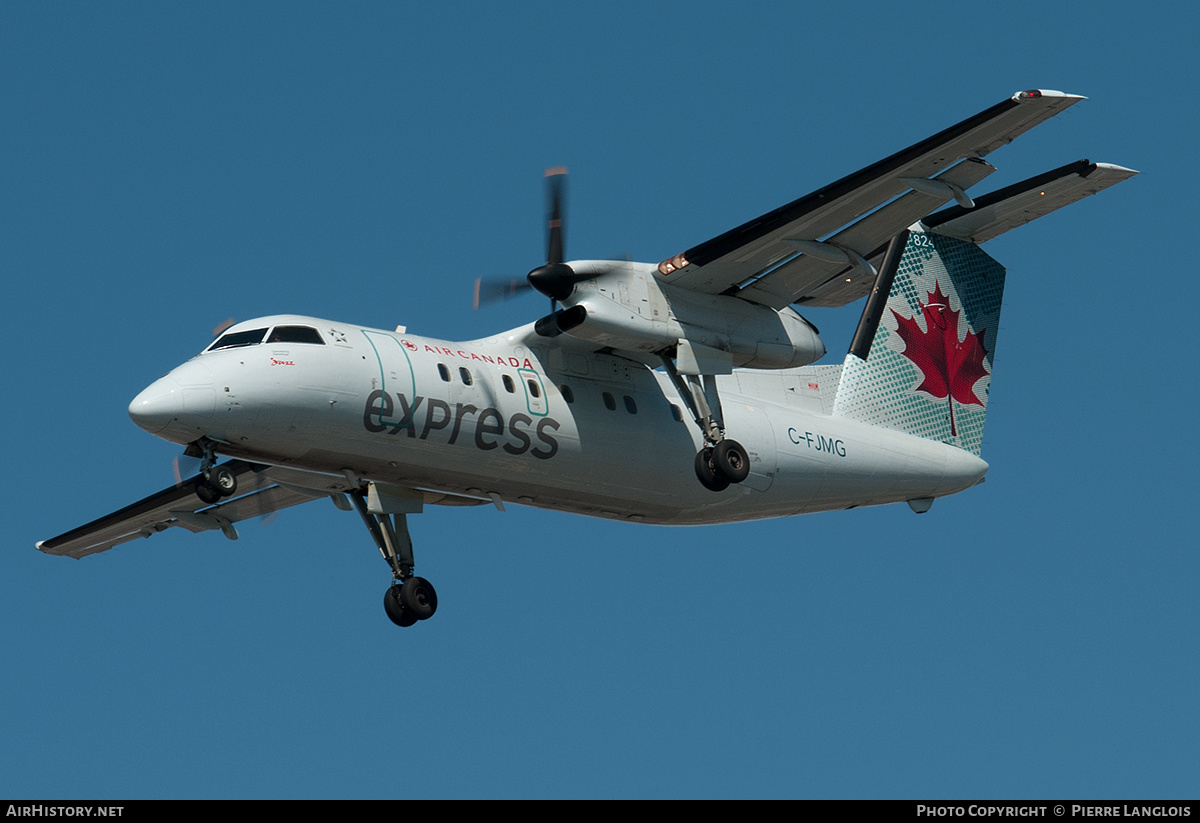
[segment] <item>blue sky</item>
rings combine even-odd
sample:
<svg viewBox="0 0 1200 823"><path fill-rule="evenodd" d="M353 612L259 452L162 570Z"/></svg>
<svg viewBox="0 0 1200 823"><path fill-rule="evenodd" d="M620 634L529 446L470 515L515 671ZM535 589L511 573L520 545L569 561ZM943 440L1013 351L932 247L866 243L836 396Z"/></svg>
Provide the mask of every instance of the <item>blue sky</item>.
<svg viewBox="0 0 1200 823"><path fill-rule="evenodd" d="M0 243L9 310L0 653L0 797L444 797L449 796L1196 797L1200 738L1194 418L1197 400L1190 341L1197 296L1190 238L1197 215L1187 163L1197 130L1194 6L883 4L609 4L586 11L558 4L62 3L0 4ZM420 571L438 586L439 615L411 631L396 630L381 610L389 575L357 518L318 501L243 530L239 542L177 530L78 562L40 555L33 544L169 485L175 448L134 427L125 409L136 392L204 346L218 321L289 311L461 340L520 325L545 312L536 295L472 313L471 284L479 274L523 273L543 259L541 169L561 163L571 168L568 256L660 260L871 163L1024 89L1042 86L1091 98L989 157L998 168L983 192L1083 157L1141 169L1142 175L986 246L1010 270L983 454L992 466L987 483L914 516L905 505L710 528L637 527L520 508L432 509L411 521ZM858 308L811 314L838 363L857 320Z"/></svg>

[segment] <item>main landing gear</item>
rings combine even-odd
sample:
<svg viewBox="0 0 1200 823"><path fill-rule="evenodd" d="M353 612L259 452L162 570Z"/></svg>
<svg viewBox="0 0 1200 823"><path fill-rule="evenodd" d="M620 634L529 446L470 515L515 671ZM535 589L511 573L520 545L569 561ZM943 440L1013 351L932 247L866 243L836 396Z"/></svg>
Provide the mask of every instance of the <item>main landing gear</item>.
<svg viewBox="0 0 1200 823"><path fill-rule="evenodd" d="M697 453L695 460L695 471L702 485L715 492L723 491L732 483L740 483L749 476L749 458L744 448L736 440L722 439L713 446L706 446Z"/></svg>
<svg viewBox="0 0 1200 823"><path fill-rule="evenodd" d="M202 456L200 472L195 482L194 491L201 501L210 505L217 503L221 498L232 496L237 491L237 480L232 471L225 466L216 466L216 444L206 438L202 438L188 446L184 453L192 457Z"/></svg>
<svg viewBox="0 0 1200 823"><path fill-rule="evenodd" d="M681 375L671 357L663 355L661 359L668 374L675 384L681 397L689 409L705 440L705 446L697 453L694 463L695 472L701 484L711 491L720 492L734 484L743 482L749 476L750 464L749 455L741 444L725 437L719 397L714 375Z"/></svg>
<svg viewBox="0 0 1200 823"><path fill-rule="evenodd" d="M393 570L393 582L384 594L384 609L390 620L398 626L407 627L433 616L437 608L437 593L428 580L412 575L415 564L405 513L374 513L369 509L366 492L360 488L349 492L352 501L385 560Z"/></svg>

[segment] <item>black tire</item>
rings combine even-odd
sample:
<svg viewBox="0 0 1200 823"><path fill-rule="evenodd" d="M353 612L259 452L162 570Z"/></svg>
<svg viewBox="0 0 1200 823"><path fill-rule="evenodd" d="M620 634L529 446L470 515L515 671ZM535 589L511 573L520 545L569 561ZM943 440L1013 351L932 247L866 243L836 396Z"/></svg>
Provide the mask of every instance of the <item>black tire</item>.
<svg viewBox="0 0 1200 823"><path fill-rule="evenodd" d="M209 475L208 484L222 496L225 497L231 496L237 491L237 481L236 477L231 470L224 466L218 466L211 469Z"/></svg>
<svg viewBox="0 0 1200 823"><path fill-rule="evenodd" d="M400 599L400 586L392 585L385 592L384 601L385 611L392 622L401 627L408 627L414 625L417 621L417 617L404 607Z"/></svg>
<svg viewBox="0 0 1200 823"><path fill-rule="evenodd" d="M730 485L730 481L716 469L713 460L713 449L706 447L697 453L694 464L697 477L706 488L714 492L719 492L724 490Z"/></svg>
<svg viewBox="0 0 1200 823"><path fill-rule="evenodd" d="M437 610L437 595L432 585L425 579L418 577L410 577L399 588L399 598L406 612L413 614L419 620L429 619Z"/></svg>
<svg viewBox="0 0 1200 823"><path fill-rule="evenodd" d="M726 439L721 441L714 447L712 461L716 470L727 478L732 483L741 483L749 476L750 470L749 456L741 444L733 440Z"/></svg>
<svg viewBox="0 0 1200 823"><path fill-rule="evenodd" d="M199 499L206 504L211 505L217 503L220 499L221 495L217 490L212 487L201 477L197 479L194 490Z"/></svg>

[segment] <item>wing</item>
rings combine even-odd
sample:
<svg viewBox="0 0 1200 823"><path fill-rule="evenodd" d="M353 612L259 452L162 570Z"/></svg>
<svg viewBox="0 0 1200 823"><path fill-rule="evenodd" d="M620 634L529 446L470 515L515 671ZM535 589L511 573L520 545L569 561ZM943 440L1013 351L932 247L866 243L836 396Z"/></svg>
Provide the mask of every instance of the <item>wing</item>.
<svg viewBox="0 0 1200 823"><path fill-rule="evenodd" d="M1096 163L1084 159L987 194L977 199L973 208L951 207L925 218L924 223L933 231L979 244L1135 175L1136 171L1112 164Z"/></svg>
<svg viewBox="0 0 1200 823"><path fill-rule="evenodd" d="M657 271L662 282L703 293L727 293L779 309L793 302L824 306L841 306L869 293L874 277L874 259L880 258L889 238L953 200L963 207L974 205L964 191L996 169L981 158L1084 98L1056 91L1034 90L1019 93L958 124L847 177L660 263Z"/></svg>
<svg viewBox="0 0 1200 823"><path fill-rule="evenodd" d="M234 523L322 497L338 495L350 488L347 478L259 465L233 459L224 465L234 473L238 483L238 496L215 505L204 504L195 493L195 478L159 492L111 514L54 538L37 543L37 548L44 553L79 558L109 549L137 538L147 537L172 527L181 527L193 532L221 529L230 540L238 538Z"/></svg>

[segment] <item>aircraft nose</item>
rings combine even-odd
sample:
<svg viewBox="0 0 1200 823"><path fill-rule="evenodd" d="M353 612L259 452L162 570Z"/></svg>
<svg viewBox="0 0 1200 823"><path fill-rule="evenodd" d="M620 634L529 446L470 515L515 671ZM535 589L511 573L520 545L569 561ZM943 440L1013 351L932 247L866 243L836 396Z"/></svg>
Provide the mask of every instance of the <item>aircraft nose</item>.
<svg viewBox="0 0 1200 823"><path fill-rule="evenodd" d="M134 398L129 407L129 415L138 426L154 434L162 434L173 422L180 432L194 435L193 430L205 426L213 415L215 408L215 394L212 374L206 366L193 360L179 366L163 377L153 383Z"/></svg>
<svg viewBox="0 0 1200 823"><path fill-rule="evenodd" d="M164 429L183 412L183 391L181 385L168 375L154 382L135 397L130 404L128 411L131 418L138 426L151 433L156 434Z"/></svg>

